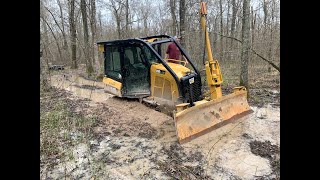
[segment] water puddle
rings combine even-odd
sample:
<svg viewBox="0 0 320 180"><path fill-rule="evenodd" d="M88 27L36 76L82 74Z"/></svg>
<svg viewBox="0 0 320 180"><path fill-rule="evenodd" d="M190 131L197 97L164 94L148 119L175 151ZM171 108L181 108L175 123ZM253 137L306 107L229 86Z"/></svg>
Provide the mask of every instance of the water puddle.
<svg viewBox="0 0 320 180"><path fill-rule="evenodd" d="M73 76L59 75L55 75L51 77L51 85L57 88L62 89L73 92L76 95L83 98L87 98L93 101L97 102L101 102L105 101L111 97L113 97L113 95L106 93L104 89L105 85L101 82L94 81L85 79L81 77Z"/></svg>

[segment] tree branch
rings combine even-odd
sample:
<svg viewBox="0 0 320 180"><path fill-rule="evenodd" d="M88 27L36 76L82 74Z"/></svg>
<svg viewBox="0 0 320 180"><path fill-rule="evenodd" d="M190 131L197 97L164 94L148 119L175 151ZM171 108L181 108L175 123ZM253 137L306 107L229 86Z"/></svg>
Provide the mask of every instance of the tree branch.
<svg viewBox="0 0 320 180"><path fill-rule="evenodd" d="M280 67L276 65L271 61L265 58L254 50L252 46L251 45L250 49L252 52L263 60L267 62L268 63L273 67L279 72L280 72ZM217 34L222 37L229 38L241 43L242 45L242 41L236 38L228 36L222 35L223 34L212 32L216 34Z"/></svg>
<svg viewBox="0 0 320 180"><path fill-rule="evenodd" d="M45 6L43 7L49 12L56 24L60 31L63 33L63 31L61 27L59 25L56 19L55 18L55 17L51 11Z"/></svg>

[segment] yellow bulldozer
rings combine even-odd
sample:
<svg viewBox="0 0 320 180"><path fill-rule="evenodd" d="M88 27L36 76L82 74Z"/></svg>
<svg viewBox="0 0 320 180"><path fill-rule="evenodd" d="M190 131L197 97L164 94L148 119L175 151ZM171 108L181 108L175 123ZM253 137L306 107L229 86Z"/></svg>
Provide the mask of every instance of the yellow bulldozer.
<svg viewBox="0 0 320 180"><path fill-rule="evenodd" d="M234 87L233 93L223 96L221 86L223 80L218 61L213 58L210 43L209 36L206 25L206 4L202 1L200 10L201 18L201 27L205 34L205 41L207 57L205 64L206 81L209 88L208 93L203 93L200 71L196 67L192 59L176 40L176 39L168 35L160 35L122 40L104 41L97 42L99 51L104 54L104 68L105 76L102 80L106 86L105 90L109 93L119 97L144 99L149 102L153 101L159 104L165 104L169 107L174 107L173 112L173 116L175 123L177 137L180 144L185 143L223 125L246 115L252 112L247 101L247 92L245 87ZM169 43L174 43L181 52L182 60L165 59L163 48Z"/></svg>

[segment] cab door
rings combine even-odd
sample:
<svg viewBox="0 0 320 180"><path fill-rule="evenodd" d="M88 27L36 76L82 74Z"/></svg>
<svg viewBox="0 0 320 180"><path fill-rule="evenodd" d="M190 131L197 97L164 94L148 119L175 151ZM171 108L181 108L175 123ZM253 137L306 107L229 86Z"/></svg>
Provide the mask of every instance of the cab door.
<svg viewBox="0 0 320 180"><path fill-rule="evenodd" d="M129 97L132 98L145 97L150 96L150 75L149 66L144 58L143 49L140 43L134 42L129 42L122 46L123 50L122 49L123 55L123 61L122 72L124 77L123 78L123 96Z"/></svg>
<svg viewBox="0 0 320 180"><path fill-rule="evenodd" d="M107 93L113 94L117 96L122 97L123 76L122 69L122 61L121 46L115 45L106 45L105 43L104 48L104 68L105 76L103 79L103 81L106 85L105 89Z"/></svg>

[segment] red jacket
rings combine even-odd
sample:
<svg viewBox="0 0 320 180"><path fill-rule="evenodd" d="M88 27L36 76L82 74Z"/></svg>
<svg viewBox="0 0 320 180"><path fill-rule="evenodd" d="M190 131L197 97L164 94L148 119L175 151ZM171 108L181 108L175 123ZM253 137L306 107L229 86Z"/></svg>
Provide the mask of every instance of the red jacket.
<svg viewBox="0 0 320 180"><path fill-rule="evenodd" d="M175 43L173 43L169 44L169 45L166 52L169 56L169 59L173 59L180 60L180 54L181 54L179 49L178 48ZM179 63L177 62L173 61L176 63ZM169 61L170 63L170 60Z"/></svg>

